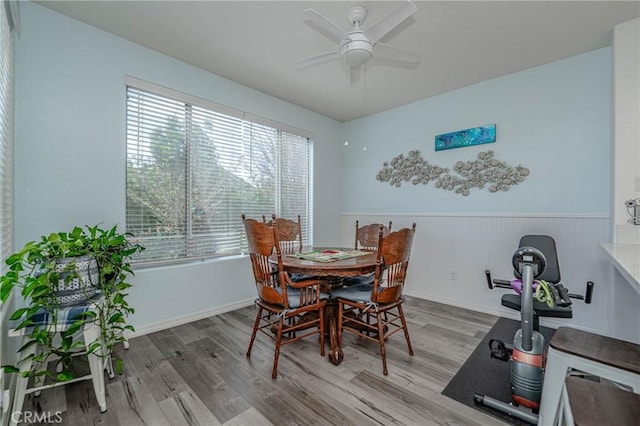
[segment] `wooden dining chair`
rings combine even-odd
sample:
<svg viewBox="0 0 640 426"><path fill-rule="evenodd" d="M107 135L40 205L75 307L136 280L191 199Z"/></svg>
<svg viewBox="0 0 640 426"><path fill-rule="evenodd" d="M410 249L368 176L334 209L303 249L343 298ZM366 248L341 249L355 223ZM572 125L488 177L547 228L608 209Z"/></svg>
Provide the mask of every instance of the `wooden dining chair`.
<svg viewBox="0 0 640 426"><path fill-rule="evenodd" d="M382 227L383 235L387 235L391 230L392 223L390 220L388 226L378 223L374 223L360 226L358 220L356 220L355 228L355 244L354 246L356 250L376 251L378 247L379 233L381 227ZM360 276L348 277L343 280L343 284L346 286L350 286L362 284L373 284L374 278L374 273Z"/></svg>
<svg viewBox="0 0 640 426"><path fill-rule="evenodd" d="M295 282L290 279L282 264L282 253L278 236L278 221L273 221L272 225L247 218L243 213L242 217L246 233L250 258L254 275L258 297L256 301L257 313L249 345L246 355L249 358L258 330L275 341L275 351L272 378L276 378L281 345L291 343L308 336L319 334L320 352L324 357L324 308L328 297L320 291L321 281L313 279ZM274 256L277 260L277 273L274 274L270 261ZM283 341L283 335L289 336Z"/></svg>
<svg viewBox="0 0 640 426"><path fill-rule="evenodd" d="M297 221L278 217L274 214L272 214L272 219L267 222L265 214L262 221L271 227L273 223L277 224L278 237L282 253L286 255L297 253L302 253L303 242L302 235L302 228L300 215L297 216ZM293 281L300 281L313 278L310 276L297 273L294 273L289 275ZM276 268L274 266L274 273L276 272Z"/></svg>
<svg viewBox="0 0 640 426"><path fill-rule="evenodd" d="M297 215L297 221L278 217L274 214L272 214L272 219L267 222L265 214L262 221L271 227L273 223L277 224L278 237L282 251L282 253L286 254L301 253L303 245L301 220L300 215Z"/></svg>
<svg viewBox="0 0 640 426"><path fill-rule="evenodd" d="M378 247L379 232L381 225L383 228L383 235L387 235L391 231L392 221L389 221L388 227L382 224L376 223L360 226L358 220L356 220L355 231L355 250L366 250L375 251Z"/></svg>
<svg viewBox="0 0 640 426"><path fill-rule="evenodd" d="M341 343L344 330L369 340L378 342L383 365L383 374L388 375L385 345L385 340L390 336L401 330L404 332L410 356L414 355L407 326L402 307L404 301L403 290L416 227L415 222L411 228L406 228L384 235L383 226L379 227L379 238L377 252L375 275L373 286L367 285L359 285L344 287L333 292L332 297L337 299L338 309L338 338Z"/></svg>

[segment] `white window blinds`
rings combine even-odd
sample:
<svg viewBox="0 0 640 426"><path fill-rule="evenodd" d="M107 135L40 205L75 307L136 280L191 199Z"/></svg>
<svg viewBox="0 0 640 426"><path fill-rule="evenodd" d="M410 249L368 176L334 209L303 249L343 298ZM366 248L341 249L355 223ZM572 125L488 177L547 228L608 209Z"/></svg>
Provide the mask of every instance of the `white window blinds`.
<svg viewBox="0 0 640 426"><path fill-rule="evenodd" d="M12 253L13 221L13 103L13 46L11 26L12 19L8 2L4 2L0 7L0 187L1 191L0 202L0 259L2 260L0 268L4 271L5 266L4 259Z"/></svg>
<svg viewBox="0 0 640 426"><path fill-rule="evenodd" d="M0 195L0 274L6 273L6 265L4 261L12 252L13 248L13 130L14 107L13 94L13 36L12 29L17 23L17 16L12 16L10 2L4 2L0 7ZM0 365L6 363L5 355L6 321L4 305L0 301ZM3 371L0 371L0 419L4 410L3 404L9 402L4 399L5 380ZM17 4L13 3L14 12L17 12Z"/></svg>
<svg viewBox="0 0 640 426"><path fill-rule="evenodd" d="M256 218L273 213L286 218L294 218L300 213L304 225L303 238L306 244L311 244L312 198L312 144L309 137L285 131L276 124L250 121L242 113L159 87L155 90L149 83L127 82L127 228L146 249L138 260L142 262L163 262L239 254L247 250L241 214Z"/></svg>

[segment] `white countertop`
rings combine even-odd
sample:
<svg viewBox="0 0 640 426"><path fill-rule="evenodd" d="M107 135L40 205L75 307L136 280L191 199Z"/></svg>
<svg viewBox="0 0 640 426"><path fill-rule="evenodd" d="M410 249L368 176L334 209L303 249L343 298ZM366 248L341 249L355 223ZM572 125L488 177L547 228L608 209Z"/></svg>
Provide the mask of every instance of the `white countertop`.
<svg viewBox="0 0 640 426"><path fill-rule="evenodd" d="M640 244L626 243L603 243L601 245L608 254L612 260L612 263L621 274L640 295Z"/></svg>

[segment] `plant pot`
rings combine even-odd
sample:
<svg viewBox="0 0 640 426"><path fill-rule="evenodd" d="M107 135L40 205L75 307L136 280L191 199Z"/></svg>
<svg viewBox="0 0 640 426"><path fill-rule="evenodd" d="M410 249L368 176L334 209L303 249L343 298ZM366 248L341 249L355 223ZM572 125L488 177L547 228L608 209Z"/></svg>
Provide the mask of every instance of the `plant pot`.
<svg viewBox="0 0 640 426"><path fill-rule="evenodd" d="M85 303L89 299L93 298L98 290L100 277L97 260L92 256L86 255L82 256L56 259L55 272L59 274L58 284L55 288L54 292L61 307Z"/></svg>

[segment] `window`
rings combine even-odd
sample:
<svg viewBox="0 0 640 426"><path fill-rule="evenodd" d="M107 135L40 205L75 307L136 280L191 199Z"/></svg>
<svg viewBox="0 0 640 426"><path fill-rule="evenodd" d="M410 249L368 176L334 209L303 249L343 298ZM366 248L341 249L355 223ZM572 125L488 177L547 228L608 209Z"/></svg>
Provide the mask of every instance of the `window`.
<svg viewBox="0 0 640 426"><path fill-rule="evenodd" d="M127 77L127 198L126 202L127 228L146 249L137 262L164 262L239 254L247 251L241 213L256 219L273 213L286 218L294 218L300 213L303 224L303 241L310 245L312 230L312 143L309 134L200 99Z"/></svg>
<svg viewBox="0 0 640 426"><path fill-rule="evenodd" d="M13 117L14 104L13 99L13 31L17 23L17 2L4 2L0 7L0 195L0 275L6 271L4 260L12 253L13 237ZM5 346L6 330L6 319L4 315L2 303L0 301L0 365L7 363ZM4 412L3 407L3 391L6 387L3 373L0 369L0 413Z"/></svg>

